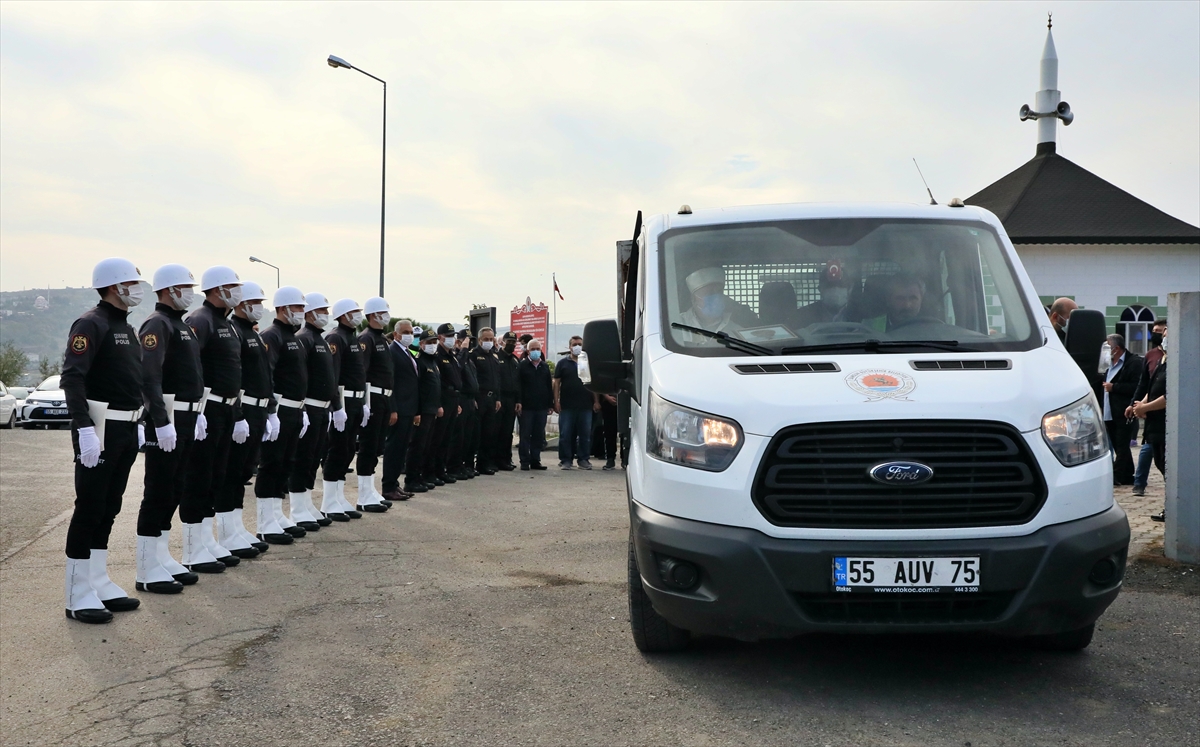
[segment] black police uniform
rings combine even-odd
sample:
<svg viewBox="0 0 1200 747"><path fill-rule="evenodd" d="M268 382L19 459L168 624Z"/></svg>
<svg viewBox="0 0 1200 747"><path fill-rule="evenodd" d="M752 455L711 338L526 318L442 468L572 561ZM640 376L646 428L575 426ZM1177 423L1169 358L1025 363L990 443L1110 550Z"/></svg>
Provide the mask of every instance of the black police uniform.
<svg viewBox="0 0 1200 747"><path fill-rule="evenodd" d="M206 506L196 503L184 488L183 479L195 440L195 426L204 396L203 374L199 345L191 329L183 320L183 311L159 302L139 330L143 367L143 397L145 406L146 456L143 499L139 511L137 534L144 537L155 537L170 529L171 518L177 507L182 523L199 524L206 516ZM173 418L177 441L175 449L166 453L158 448L156 428L166 426L169 421L163 395L174 395Z"/></svg>
<svg viewBox="0 0 1200 747"><path fill-rule="evenodd" d="M141 352L135 332L127 320L128 313L103 300L74 322L70 331L60 382L71 418L72 438L75 454L75 505L67 533L66 554L69 559L88 559L92 549L106 550L111 529L120 509L130 470L138 453L137 421L111 419L104 423L104 437L99 463L88 469L79 462L78 429L97 425L89 414L88 400L107 403L111 412L134 413L141 408L143 379Z"/></svg>
<svg viewBox="0 0 1200 747"><path fill-rule="evenodd" d="M498 469L513 470L515 466L512 461L513 434L516 417L516 406L519 393L519 382L518 365L520 361L513 352L503 348L496 355L497 386L502 407L496 414L493 462Z"/></svg>
<svg viewBox="0 0 1200 747"><path fill-rule="evenodd" d="M473 449L477 439L478 416L476 401L479 389L475 366L467 351L461 350L455 352L455 358L460 367L463 383L459 398L461 412L457 419L448 462L448 473L458 479L471 479L475 476L474 467Z"/></svg>
<svg viewBox="0 0 1200 747"><path fill-rule="evenodd" d="M186 472L185 490L191 502L204 507L206 518L232 510L237 506L217 506L218 494L225 481L234 424L242 418L240 396L242 387L241 342L234 325L227 317L229 310L218 308L206 300L202 306L187 316L185 321L192 330L199 345L205 387L210 390L203 410L207 424L207 437L194 445Z"/></svg>
<svg viewBox="0 0 1200 747"><path fill-rule="evenodd" d="M240 342L240 356L242 377L241 414L249 426L249 436L243 444L231 443L224 479L218 490L216 505L218 512L244 508L245 483L251 479L260 454L269 409L274 405L271 364L265 344L251 320L234 315L232 319Z"/></svg>
<svg viewBox="0 0 1200 747"><path fill-rule="evenodd" d="M459 393L462 387L462 379L461 368L452 351L448 350L439 341L439 350L436 357L441 383L441 405L444 415L436 421L431 443L425 472L427 476L447 482L457 482L447 472L447 468L460 399Z"/></svg>
<svg viewBox="0 0 1200 747"><path fill-rule="evenodd" d="M399 477L405 469L413 427L413 420L419 413L418 382L420 372L416 357L409 349L397 341L388 345L393 364L393 381L391 403L392 410L397 416L396 422L387 429L383 459L382 490L384 497L391 499L389 495L400 488ZM395 498L404 498L397 494Z"/></svg>
<svg viewBox="0 0 1200 747"><path fill-rule="evenodd" d="M433 473L429 471L433 462L429 457L434 433L443 417L438 417L438 411L442 406L441 374L438 362L441 353L429 354L422 351L416 361L418 365L417 404L420 421L415 425L406 461L405 488L412 492L422 492L432 485Z"/></svg>
<svg viewBox="0 0 1200 747"><path fill-rule="evenodd" d="M268 405L268 414L277 414L280 425L276 440L262 442L262 459L254 486L256 498L284 498L288 491L288 480L296 455L302 423L303 402L308 388L307 349L296 339L294 326L277 319L261 334L272 376L273 398Z"/></svg>
<svg viewBox="0 0 1200 747"><path fill-rule="evenodd" d="M367 401L366 380L362 347L356 336L356 330L339 322L334 330L326 335L325 339L333 359L334 369L346 409L347 419L344 430L330 429L328 436L329 448L324 463L323 480L330 482L344 481L350 468L362 422L363 404Z"/></svg>
<svg viewBox="0 0 1200 747"><path fill-rule="evenodd" d="M307 390L305 396L305 410L309 417L310 425L304 436L300 438L293 466L289 478L289 490L293 493L300 493L313 488L320 459L323 454L330 424L330 412L342 408L342 400L337 384L332 353L319 327L307 322L294 338L305 349L307 372Z"/></svg>
<svg viewBox="0 0 1200 747"><path fill-rule="evenodd" d="M371 413L367 424L360 433L356 470L357 476L370 476L374 474L384 446L384 427L390 418L391 410L391 398L394 381L392 356L388 353L388 343L382 330L369 327L357 338L363 351L363 361L370 393L369 398Z"/></svg>
<svg viewBox="0 0 1200 747"><path fill-rule="evenodd" d="M478 418L474 447L469 453L474 462L475 469L484 474L494 474L494 462L497 414L495 405L499 398L499 366L494 349L486 352L479 344L469 352L477 377L479 390L476 399Z"/></svg>

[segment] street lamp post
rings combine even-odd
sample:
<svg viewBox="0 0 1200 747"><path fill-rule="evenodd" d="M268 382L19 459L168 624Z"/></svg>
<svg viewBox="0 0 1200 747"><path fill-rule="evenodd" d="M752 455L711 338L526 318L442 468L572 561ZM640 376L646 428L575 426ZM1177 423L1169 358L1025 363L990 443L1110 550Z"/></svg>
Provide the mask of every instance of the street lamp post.
<svg viewBox="0 0 1200 747"><path fill-rule="evenodd" d="M253 256L249 256L249 261L263 264L273 268L276 270L277 278L277 289L281 287L280 280L280 271L278 267L272 264Z"/></svg>
<svg viewBox="0 0 1200 747"><path fill-rule="evenodd" d="M386 81L354 66L337 56L329 55L327 62L331 68L345 68L355 70L383 84L383 121L382 146L381 208L380 251L379 286L379 296L384 296L384 239L386 196Z"/></svg>

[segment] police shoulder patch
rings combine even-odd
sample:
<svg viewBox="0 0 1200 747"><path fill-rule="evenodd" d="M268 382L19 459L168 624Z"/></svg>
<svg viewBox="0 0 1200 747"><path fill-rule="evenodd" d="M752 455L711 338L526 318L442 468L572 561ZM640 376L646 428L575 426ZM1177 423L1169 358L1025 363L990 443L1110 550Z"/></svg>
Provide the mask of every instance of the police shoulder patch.
<svg viewBox="0 0 1200 747"><path fill-rule="evenodd" d="M336 354L337 352L337 347L336 343L331 342L329 343L328 343L331 353Z"/></svg>
<svg viewBox="0 0 1200 747"><path fill-rule="evenodd" d="M89 338L83 334L77 334L72 337L70 345L71 351L75 354L83 354L89 349Z"/></svg>
<svg viewBox="0 0 1200 747"><path fill-rule="evenodd" d="M142 336L142 344L145 349L152 350L156 348L158 344L158 339L156 334L152 333L148 333Z"/></svg>

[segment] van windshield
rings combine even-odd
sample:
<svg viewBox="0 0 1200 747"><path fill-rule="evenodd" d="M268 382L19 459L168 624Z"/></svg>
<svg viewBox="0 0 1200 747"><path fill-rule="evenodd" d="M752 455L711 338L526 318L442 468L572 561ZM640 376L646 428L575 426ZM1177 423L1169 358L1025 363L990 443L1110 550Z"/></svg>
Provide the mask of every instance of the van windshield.
<svg viewBox="0 0 1200 747"><path fill-rule="evenodd" d="M1027 350L1042 344L1032 317L997 236L989 225L971 221L959 222L855 218L726 225L673 230L661 236L660 262L664 308L664 339L669 349L691 355L797 354L835 349L853 353L889 349L906 352L919 349L978 351Z"/></svg>

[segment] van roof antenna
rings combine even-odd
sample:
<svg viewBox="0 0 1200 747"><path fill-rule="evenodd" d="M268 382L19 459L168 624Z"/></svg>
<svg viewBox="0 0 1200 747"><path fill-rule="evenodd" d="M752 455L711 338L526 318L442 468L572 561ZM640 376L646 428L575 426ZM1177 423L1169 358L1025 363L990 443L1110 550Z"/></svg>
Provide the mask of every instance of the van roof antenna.
<svg viewBox="0 0 1200 747"><path fill-rule="evenodd" d="M933 195L919 167L915 158L912 159L918 171L919 175L923 182L930 197L930 204L933 205L938 205L938 204Z"/></svg>

